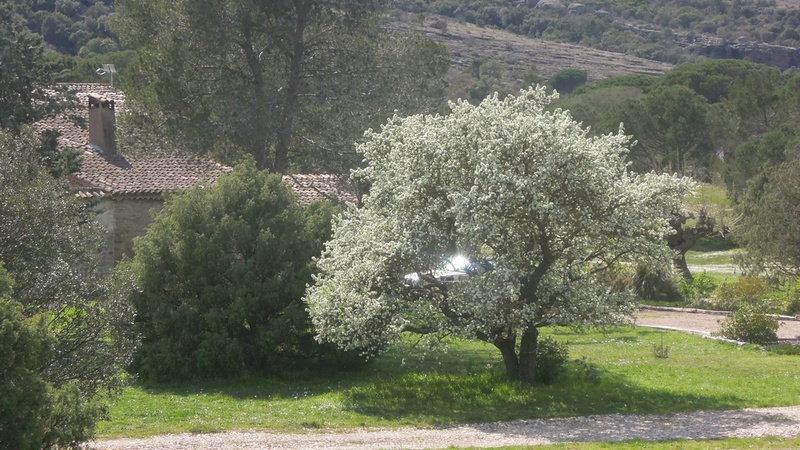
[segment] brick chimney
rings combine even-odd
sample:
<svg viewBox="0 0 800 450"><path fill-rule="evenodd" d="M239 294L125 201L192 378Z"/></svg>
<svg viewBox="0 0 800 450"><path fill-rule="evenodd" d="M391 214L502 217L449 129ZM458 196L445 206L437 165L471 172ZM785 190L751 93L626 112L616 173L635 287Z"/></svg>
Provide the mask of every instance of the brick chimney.
<svg viewBox="0 0 800 450"><path fill-rule="evenodd" d="M116 154L115 129L115 105L114 100L101 97L94 94L89 94L88 98L89 102L89 144L105 154Z"/></svg>

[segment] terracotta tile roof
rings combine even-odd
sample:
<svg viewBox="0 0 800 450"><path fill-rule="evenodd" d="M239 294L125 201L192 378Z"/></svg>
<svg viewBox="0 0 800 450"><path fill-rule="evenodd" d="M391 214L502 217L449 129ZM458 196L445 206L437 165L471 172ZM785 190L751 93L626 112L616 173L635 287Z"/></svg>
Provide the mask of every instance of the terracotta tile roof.
<svg viewBox="0 0 800 450"><path fill-rule="evenodd" d="M175 154L146 155L137 158L114 154L102 154L89 145L88 114L88 96L92 94L114 101L116 111L123 111L125 98L121 91L112 90L105 84L67 84L68 89L76 93L79 102L74 109L56 117L49 118L37 124L40 129L54 128L61 132L60 145L82 150L84 159L80 172L70 176L69 181L77 196L84 198L105 196L155 198L166 192L187 189L197 184L212 184L224 173L231 172L231 168L193 155ZM282 178L296 193L300 202L306 204L319 200L332 200L355 201L355 197L341 185L339 176L327 174L304 175L287 175Z"/></svg>
<svg viewBox="0 0 800 450"><path fill-rule="evenodd" d="M117 154L113 155L101 155L86 145L84 152L84 159L80 172L70 176L70 182L79 197L93 197L111 194L115 196L134 197L160 197L163 193L188 189L198 184L209 185L215 183L219 176L232 170L229 167L189 155L160 155L137 159Z"/></svg>
<svg viewBox="0 0 800 450"><path fill-rule="evenodd" d="M124 106L125 96L121 90L117 89L113 89L108 85L93 83L73 83L69 84L62 84L61 86L72 92L74 92L80 101L82 106L86 104L86 100L89 94L94 94L98 96L114 100L117 110L121 110Z"/></svg>
<svg viewBox="0 0 800 450"><path fill-rule="evenodd" d="M319 200L356 202L356 197L342 183L342 177L332 174L297 174L293 175L283 175L283 181L292 188L301 204L308 204Z"/></svg>

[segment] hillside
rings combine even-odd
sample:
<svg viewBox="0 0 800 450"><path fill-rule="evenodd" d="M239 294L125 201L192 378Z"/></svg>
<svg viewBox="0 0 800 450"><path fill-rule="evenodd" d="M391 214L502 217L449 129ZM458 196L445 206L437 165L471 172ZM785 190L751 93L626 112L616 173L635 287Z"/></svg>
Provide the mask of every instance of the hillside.
<svg viewBox="0 0 800 450"><path fill-rule="evenodd" d="M613 76L627 74L659 75L671 69L672 64L571 44L548 41L515 34L502 30L461 22L441 16L427 16L421 25L409 13L396 18L393 26L403 29L414 28L447 47L450 53L451 68L462 71L469 71L474 61L495 61L500 63L505 71L503 78L508 84L522 79L526 71L533 68L546 79L563 69L574 68L586 71L590 82ZM446 28L442 29L441 22L447 22Z"/></svg>
<svg viewBox="0 0 800 450"><path fill-rule="evenodd" d="M445 34L459 34L458 24L471 24L481 29L504 30L514 34L554 42L570 43L583 47L625 54L675 64L711 58L743 59L775 67L783 71L800 69L800 0L695 0L689 3L670 0L584 0L580 2L567 0L472 0L459 2L454 0L398 0L397 7Z"/></svg>

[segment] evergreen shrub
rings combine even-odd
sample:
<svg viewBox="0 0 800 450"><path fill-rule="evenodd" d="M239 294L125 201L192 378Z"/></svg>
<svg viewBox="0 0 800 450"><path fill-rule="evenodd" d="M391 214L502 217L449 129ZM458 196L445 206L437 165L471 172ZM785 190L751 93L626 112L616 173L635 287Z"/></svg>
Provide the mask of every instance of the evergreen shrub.
<svg viewBox="0 0 800 450"><path fill-rule="evenodd" d="M318 344L301 298L314 272L313 258L321 253L323 244L330 235L331 220L335 207L328 203L318 203L305 207L299 205L291 190L282 181L280 176L258 171L252 161L248 161L210 187L199 187L169 198L144 237L135 240L135 259L120 266L120 271L131 271L138 287L130 293L137 314L136 326L142 337L142 344L131 368L144 378L160 380L296 374L310 369L355 364L358 360L353 354L340 352L331 345Z"/></svg>

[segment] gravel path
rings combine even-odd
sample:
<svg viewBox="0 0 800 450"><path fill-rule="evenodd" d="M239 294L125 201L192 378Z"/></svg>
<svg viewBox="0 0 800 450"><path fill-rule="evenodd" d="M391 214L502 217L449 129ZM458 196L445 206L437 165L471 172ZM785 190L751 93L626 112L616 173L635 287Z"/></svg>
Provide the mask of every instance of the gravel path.
<svg viewBox="0 0 800 450"><path fill-rule="evenodd" d="M518 445L545 445L554 443L639 440L653 441L679 439L714 439L732 437L757 437L770 436L793 437L800 435L800 407L772 408L698 412L663 415L604 415L558 419L526 420L429 429L365 430L343 433L276 434L256 432L230 432L214 434L193 434L165 435L147 439L125 439L95 442L93 448L108 450L182 450L213 449L217 450L290 449L362 450L371 449L435 449L453 447L492 447Z"/></svg>
<svg viewBox="0 0 800 450"><path fill-rule="evenodd" d="M720 323L726 319L726 313L698 310L690 310L674 308L654 308L641 310L637 315L637 325L691 332L704 335L709 335L713 332L718 331ZM780 340L800 342L800 320L785 317L780 322L777 334Z"/></svg>
<svg viewBox="0 0 800 450"><path fill-rule="evenodd" d="M379 449L435 449L453 447L494 447L518 445L545 445L554 443L641 440L656 441L678 439L715 439L731 437L755 437L770 436L791 437L800 436L800 406L726 411L705 411L664 415L622 415L618 414L556 419L525 420L434 428L368 429L342 433L314 432L299 434L279 434L259 432L230 432L210 434L163 435L145 439L119 439L92 442L91 448L98 450L194 450L206 449L225 450L282 449L370 450ZM644 310L638 314L637 324L706 334L717 330L723 315L673 310ZM784 320L779 330L779 338L800 340L800 321Z"/></svg>

